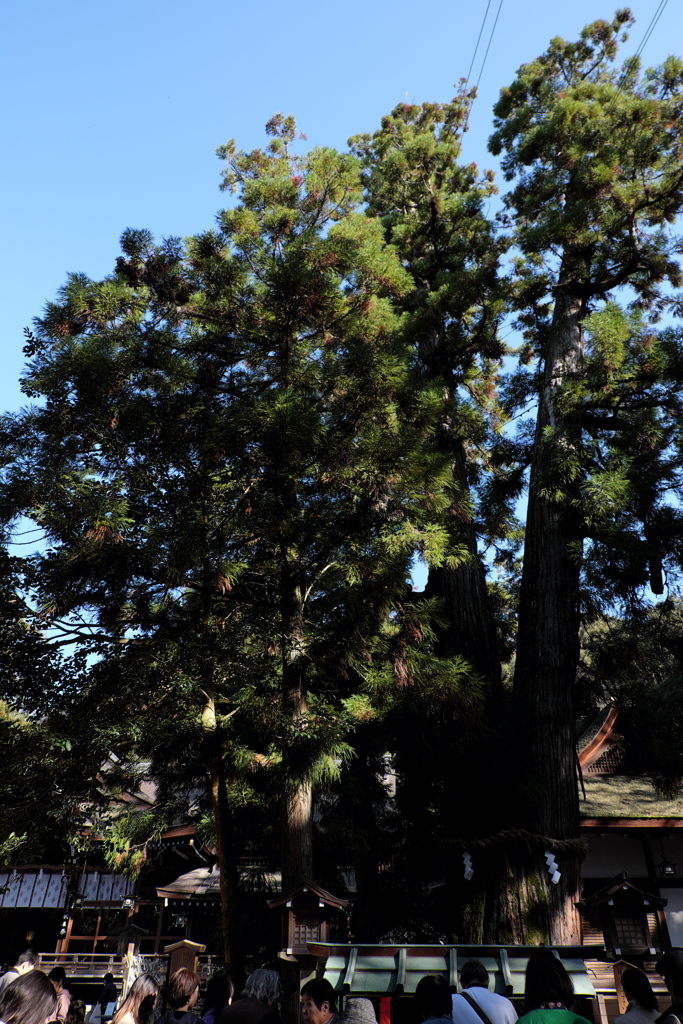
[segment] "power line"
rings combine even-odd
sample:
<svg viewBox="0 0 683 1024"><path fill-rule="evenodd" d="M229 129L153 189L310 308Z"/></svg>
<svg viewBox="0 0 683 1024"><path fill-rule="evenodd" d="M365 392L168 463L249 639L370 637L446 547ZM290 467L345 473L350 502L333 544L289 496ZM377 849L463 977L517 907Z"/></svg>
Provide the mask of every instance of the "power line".
<svg viewBox="0 0 683 1024"><path fill-rule="evenodd" d="M660 0L659 4L651 20L643 38L635 54L635 59L639 58L651 36L669 0ZM606 113L610 114L624 86L626 77L627 76L623 75Z"/></svg>
<svg viewBox="0 0 683 1024"><path fill-rule="evenodd" d="M489 39L487 47L475 88L478 89L484 69L495 30L503 3L503 0L500 1ZM665 4L668 0L664 0Z"/></svg>
<svg viewBox="0 0 683 1024"><path fill-rule="evenodd" d="M477 91L480 83L487 58L502 6L503 0L500 1L480 70L474 92ZM471 63L465 82L465 86L469 82L484 29L491 3L491 0L488 0ZM463 124L466 132L473 101L473 97L469 100Z"/></svg>
<svg viewBox="0 0 683 1024"><path fill-rule="evenodd" d="M639 57L653 32L656 25L668 2L668 0L660 0L659 6L652 19L641 44L636 53L636 57Z"/></svg>
<svg viewBox="0 0 683 1024"><path fill-rule="evenodd" d="M491 0L488 1L482 22L471 62L466 79L466 84L468 83L472 71L483 32L491 2Z"/></svg>

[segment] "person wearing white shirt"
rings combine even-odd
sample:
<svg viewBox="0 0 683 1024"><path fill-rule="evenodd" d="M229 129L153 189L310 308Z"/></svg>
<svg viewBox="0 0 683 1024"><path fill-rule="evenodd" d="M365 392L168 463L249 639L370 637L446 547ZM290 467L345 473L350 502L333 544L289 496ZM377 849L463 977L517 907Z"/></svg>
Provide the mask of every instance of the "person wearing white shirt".
<svg viewBox="0 0 683 1024"><path fill-rule="evenodd" d="M460 980L463 990L463 994L452 994L452 1018L455 1024L493 1024L514 1024L517 1020L517 1012L509 999L489 990L489 975L485 967L475 959L465 963L461 969ZM477 1004L475 1009L470 1000Z"/></svg>
<svg viewBox="0 0 683 1024"><path fill-rule="evenodd" d="M17 959L15 966L4 974L0 979L0 991L20 977L35 969L38 962L38 954L32 949L28 949L21 954Z"/></svg>

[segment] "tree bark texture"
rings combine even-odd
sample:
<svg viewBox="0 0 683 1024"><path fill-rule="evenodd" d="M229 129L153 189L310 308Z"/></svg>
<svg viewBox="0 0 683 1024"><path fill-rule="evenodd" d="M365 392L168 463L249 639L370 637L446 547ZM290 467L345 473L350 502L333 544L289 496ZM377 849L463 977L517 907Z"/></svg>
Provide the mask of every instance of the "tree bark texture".
<svg viewBox="0 0 683 1024"><path fill-rule="evenodd" d="M313 877L312 829L312 787L307 752L306 726L308 709L306 700L304 654L304 613L303 590L295 574L286 563L282 573L282 616L284 632L282 672L283 676L283 704L285 739L283 747L283 773L282 880L283 892L293 888Z"/></svg>
<svg viewBox="0 0 683 1024"><path fill-rule="evenodd" d="M439 631L437 653L444 657L460 655L468 661L476 673L488 681L490 695L499 695L501 684L500 656L497 649L495 628L486 587L485 572L478 554L476 532L470 516L458 523L456 539L465 546L469 554L469 561L455 569L441 568L430 568L426 596L442 598L447 618L447 626ZM453 465L454 481L462 494L466 493L465 455L462 445L459 441Z"/></svg>
<svg viewBox="0 0 683 1024"><path fill-rule="evenodd" d="M574 428L557 405L562 382L580 370L582 359L581 319L584 312L584 302L563 285L561 276L551 332L546 347L530 482L514 688L519 713L520 751L529 781L524 827L537 835L561 840L578 838L579 811L576 772L574 686L579 653L579 591L581 530L573 502L581 480L569 470L576 454ZM580 942L580 922L574 903L578 897L580 855L576 851L571 859L567 853L559 885L547 885L541 863L533 874L524 873L523 885L517 889L519 903L530 916L536 904L547 903L548 942ZM510 912L516 896L507 896Z"/></svg>
<svg viewBox="0 0 683 1024"><path fill-rule="evenodd" d="M581 943L580 921L573 904L579 897L580 885L579 858L574 848L554 853L562 877L559 883L553 884L546 869L543 844L530 848L523 839L517 842L513 839L494 849L472 851L473 878L468 881L461 877L456 884L460 888L462 912L454 937L456 941L471 944L494 944L498 943L532 945L543 943L574 945Z"/></svg>
<svg viewBox="0 0 683 1024"><path fill-rule="evenodd" d="M202 721L206 736L209 755L212 806L214 817L218 863L220 876L221 914L225 963L231 967L233 976L241 972L241 945L239 941L238 928L240 909L238 874L236 863L236 851L234 846L232 816L228 799L222 747L216 727L215 705L213 695L209 690L206 695Z"/></svg>

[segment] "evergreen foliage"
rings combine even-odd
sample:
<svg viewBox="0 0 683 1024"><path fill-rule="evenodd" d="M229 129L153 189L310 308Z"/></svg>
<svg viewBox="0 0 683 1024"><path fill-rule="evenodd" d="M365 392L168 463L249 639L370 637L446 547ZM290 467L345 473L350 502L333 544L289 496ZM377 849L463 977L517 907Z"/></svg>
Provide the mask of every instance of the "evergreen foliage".
<svg viewBox="0 0 683 1024"><path fill-rule="evenodd" d="M120 816L108 831L109 862L134 873L143 865L147 843L180 814L204 831L212 822L220 862L225 946L236 966L242 929L236 854L272 847L279 828L284 888L313 877L334 890L350 866L360 886L355 937L577 942L575 909L580 861L575 753L576 719L609 696L618 698L634 737L648 723L637 764L669 792L681 783L681 753L672 731L680 685L678 606L671 601L645 612L649 599L675 587L681 567L682 334L660 318L679 316L680 242L674 227L683 203L683 65L676 57L643 74L635 59L614 63L632 15L620 10L611 22L595 21L575 43L557 39L500 94L490 145L511 185L498 226L485 211L495 188L491 174L457 162L471 97L464 85L449 104L398 105L373 134L355 136L347 153L315 148L300 156L294 119L277 114L267 125L268 145L245 154L231 141L219 150L231 203L204 234L156 243L147 231L124 231L115 273L99 282L73 274L27 338L24 390L38 404L1 422L0 516L7 538L29 520L43 531L39 551L4 561L1 695L49 718L57 751L61 706L90 729L88 751L115 752L112 788L143 764L160 786L154 816ZM523 336L520 367L509 373L499 328L510 312ZM471 884L462 881L458 856L467 841L479 843L482 869ZM563 849L562 883L550 887L536 851ZM415 555L430 566L426 593L412 594L406 581ZM7 749L14 750L17 731L38 725L8 718ZM525 485L529 496L524 529L514 510ZM67 672L49 651L63 646L70 652Z"/></svg>
<svg viewBox="0 0 683 1024"><path fill-rule="evenodd" d="M237 901L234 809L248 768L261 758L282 801L284 886L311 877L311 796L314 783L337 776L337 758L350 751L343 737L366 712L356 693L430 677L431 665L410 650L402 611L410 560L416 548L432 563L458 564L459 550L440 523L449 471L441 452L422 443L441 401L439 388L413 372L396 299L411 281L378 225L360 213L360 166L352 155L314 149L304 158L291 153L297 135L292 120L277 116L268 125L269 147L248 154L226 144L224 187L239 192L239 202L221 213L216 229L182 243L173 238L156 245L145 231L125 231L115 276L98 283L74 274L46 310L29 342L24 389L44 403L2 424L10 452L1 501L7 521L20 513L41 526L46 546L28 558L40 613L63 639L100 655L79 703L98 709L99 722L120 732L114 750L136 741L163 780L175 764L188 792L201 771L210 783L221 867L225 907ZM441 662L436 685L457 690L464 676L460 666ZM413 634L419 634L419 614L412 610Z"/></svg>

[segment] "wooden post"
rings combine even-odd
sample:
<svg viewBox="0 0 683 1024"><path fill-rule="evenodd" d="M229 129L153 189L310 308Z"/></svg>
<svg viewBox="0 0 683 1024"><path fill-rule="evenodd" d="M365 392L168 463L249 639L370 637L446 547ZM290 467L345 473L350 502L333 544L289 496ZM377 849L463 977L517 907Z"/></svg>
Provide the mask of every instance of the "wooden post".
<svg viewBox="0 0 683 1024"><path fill-rule="evenodd" d="M615 988L618 1001L619 1009L620 1014L624 1014L628 1009L629 1001L625 993L622 982L622 976L625 970L633 967L633 965L624 960L618 960L613 965L613 971L615 983Z"/></svg>
<svg viewBox="0 0 683 1024"><path fill-rule="evenodd" d="M207 946L184 939L180 941L164 947L164 952L168 957L167 979L179 969L183 967L196 972L198 955L205 952Z"/></svg>
<svg viewBox="0 0 683 1024"><path fill-rule="evenodd" d="M65 938L62 941L61 949L59 950L60 954L64 954L68 952L68 948L73 926L73 913L70 911L67 925Z"/></svg>
<svg viewBox="0 0 683 1024"><path fill-rule="evenodd" d="M94 955L97 950L97 945L101 927L102 915L101 909L98 909L96 926L93 944L91 963L94 963Z"/></svg>
<svg viewBox="0 0 683 1024"><path fill-rule="evenodd" d="M122 1000L124 1000L128 993L129 981L134 953L135 946L133 942L128 944L127 952L124 958L122 988Z"/></svg>
<svg viewBox="0 0 683 1024"><path fill-rule="evenodd" d="M163 928L162 928L164 913L164 902L162 901L159 906L157 925L153 954L158 956L161 937L163 933Z"/></svg>

